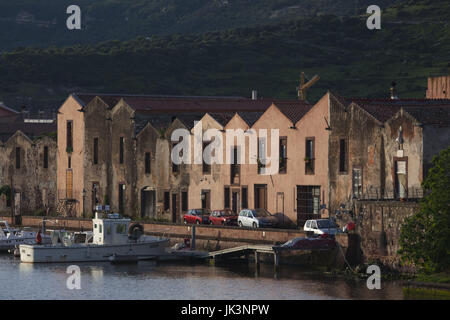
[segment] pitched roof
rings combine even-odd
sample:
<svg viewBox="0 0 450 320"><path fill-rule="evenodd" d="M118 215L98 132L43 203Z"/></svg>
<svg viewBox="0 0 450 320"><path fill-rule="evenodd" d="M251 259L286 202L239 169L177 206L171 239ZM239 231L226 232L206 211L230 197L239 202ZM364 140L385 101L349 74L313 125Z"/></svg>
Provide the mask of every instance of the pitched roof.
<svg viewBox="0 0 450 320"><path fill-rule="evenodd" d="M55 132L57 131L57 126L56 122L50 123L27 123L23 122L20 118L17 118L16 121L2 122L0 126L0 141L5 142L18 131L22 132L32 140L43 134Z"/></svg>
<svg viewBox="0 0 450 320"><path fill-rule="evenodd" d="M238 97L196 96L166 96L144 95L110 94L94 94L74 93L73 95L84 106L96 97L100 98L112 108L122 99L136 112L136 133L144 128L146 123L149 122L156 128L168 127L176 117L189 128L193 127L195 121L200 120L206 112L208 113L224 127L237 112L246 122L251 127L259 118L272 104L276 104L279 109L295 124L312 106L301 101L295 100L269 99L261 99L253 100L248 98Z"/></svg>
<svg viewBox="0 0 450 320"><path fill-rule="evenodd" d="M238 115L246 122L249 127L252 127L263 114L265 112L237 112Z"/></svg>
<svg viewBox="0 0 450 320"><path fill-rule="evenodd" d="M281 104L304 105L304 103L296 100L270 99L261 99L253 100L248 98L238 97L191 96L167 96L112 94L93 94L73 93L74 96L85 105L89 103L95 97L99 97L112 108L122 97L127 104L137 112L142 113L184 113L201 112L206 113L241 112L248 111L252 112L259 111L264 111L274 103Z"/></svg>
<svg viewBox="0 0 450 320"><path fill-rule="evenodd" d="M450 127L450 107L446 106L430 106L426 108L413 106L407 106L402 108L422 124L442 127Z"/></svg>
<svg viewBox="0 0 450 320"><path fill-rule="evenodd" d="M442 125L448 124L448 114L450 106L450 99L382 99L354 98L344 97L336 93L332 93L332 96L339 102L346 107L352 103L356 104L379 121L383 123L390 119L393 116L402 108L407 111L419 121L424 124L435 125L440 123ZM447 119L438 121L440 117L445 117L446 115Z"/></svg>
<svg viewBox="0 0 450 320"><path fill-rule="evenodd" d="M286 117L290 119L293 123L294 124L298 122L313 106L313 105L306 103L302 101L297 101L293 102L275 102L275 104Z"/></svg>
<svg viewBox="0 0 450 320"><path fill-rule="evenodd" d="M0 118L5 117L13 116L19 114L19 112L8 107L2 102L0 102Z"/></svg>

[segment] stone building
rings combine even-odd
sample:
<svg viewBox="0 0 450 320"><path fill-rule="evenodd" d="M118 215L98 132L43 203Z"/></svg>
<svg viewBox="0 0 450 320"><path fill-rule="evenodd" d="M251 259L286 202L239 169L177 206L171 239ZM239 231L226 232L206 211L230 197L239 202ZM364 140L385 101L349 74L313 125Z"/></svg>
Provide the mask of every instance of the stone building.
<svg viewBox="0 0 450 320"><path fill-rule="evenodd" d="M450 145L450 99L374 99L346 98L334 93L328 93L330 104L329 182L330 200L330 208L334 210L354 199L399 199L418 198L422 197L421 184L426 176L426 172L434 155Z"/></svg>
<svg viewBox="0 0 450 320"><path fill-rule="evenodd" d="M320 123L328 114L326 101L321 100L314 107L301 101L286 102L276 101L263 112L251 114L243 112L237 112L226 117L222 114L207 114L201 119L203 132L213 127L223 133L223 156L227 154L227 130L242 130L241 135L252 129L257 135L257 149L266 148L269 159L272 154L271 129L278 130L278 140L275 144L279 154L278 172L271 174L264 174L261 163L254 160L251 164L250 137L246 137L243 144L239 144L236 138L232 147L236 155L229 150L229 154L235 158L232 164L213 164L209 166L199 164L191 166L191 179L189 189L189 203L194 208L224 209L229 208L238 213L242 208L264 208L277 215L284 225L302 225L305 220L320 213L320 204L328 202L327 178L328 164L328 133ZM244 163L238 164L238 150L244 150ZM261 130L267 130L267 138L260 134Z"/></svg>
<svg viewBox="0 0 450 320"><path fill-rule="evenodd" d="M12 186L12 197L5 194L0 198L0 212L12 212L17 215L34 213L39 210L44 211L48 210L54 212L56 204L56 156L57 152L56 133L56 123L51 119L32 121L21 113L0 104L0 188L10 191Z"/></svg>
<svg viewBox="0 0 450 320"><path fill-rule="evenodd" d="M170 140L172 131L178 128L192 129L195 121L202 119L206 113L226 114L239 111L248 113L263 112L272 104L272 100L260 99L255 100L236 97L166 97L131 95L115 95L71 94L58 111L58 200L70 207L71 215L91 215L94 207L95 203L109 203L114 211L137 217L163 219L180 223L183 214L190 206L188 192L191 181L190 167L186 165L174 166L169 158L174 144Z"/></svg>
<svg viewBox="0 0 450 320"><path fill-rule="evenodd" d="M371 99L343 97L333 92L328 92L313 106L300 101L230 97L190 97L90 94L71 94L60 108L58 114L57 196L59 203L69 206L71 215L90 216L96 203L109 203L113 210L136 217L182 222L183 213L192 208L224 209L230 208L237 212L243 208L265 208L280 215L286 224L301 226L305 220L312 217L327 216L354 199L406 199L422 197L421 186L433 156L450 143L449 121L450 99L399 99L392 87L392 99ZM250 163L249 136L245 138L244 150L239 144L228 150L226 133L229 129L240 130L243 135L252 131L267 130L269 135L263 139L257 136L257 150L262 148L271 154L271 129L278 129L279 173L264 175L259 157ZM202 136L209 129L215 129L223 141L223 155L243 153L247 163L208 164L204 162L194 163L196 131L200 131L200 151L212 144L212 139ZM190 133L191 164L174 165L171 160L171 152L178 142L170 139L176 129L184 129Z"/></svg>

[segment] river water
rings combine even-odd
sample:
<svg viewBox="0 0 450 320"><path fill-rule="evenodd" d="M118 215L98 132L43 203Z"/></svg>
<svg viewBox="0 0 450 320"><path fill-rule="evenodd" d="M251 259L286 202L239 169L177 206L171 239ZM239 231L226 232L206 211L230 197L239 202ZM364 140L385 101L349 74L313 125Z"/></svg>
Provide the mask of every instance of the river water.
<svg viewBox="0 0 450 320"><path fill-rule="evenodd" d="M262 265L260 272L256 275L252 265L241 264L223 267L204 265L176 264L159 264L149 261L125 265L113 265L109 263L79 263L81 274L81 289L68 290L67 285L67 267L71 264L25 264L10 255L0 255L0 299L121 299L132 300L151 299L186 300L203 299L275 300L282 299L405 299L401 282L383 281L381 290L368 290L365 280L336 279L303 270L297 267L282 266L278 274L274 275L271 265Z"/></svg>

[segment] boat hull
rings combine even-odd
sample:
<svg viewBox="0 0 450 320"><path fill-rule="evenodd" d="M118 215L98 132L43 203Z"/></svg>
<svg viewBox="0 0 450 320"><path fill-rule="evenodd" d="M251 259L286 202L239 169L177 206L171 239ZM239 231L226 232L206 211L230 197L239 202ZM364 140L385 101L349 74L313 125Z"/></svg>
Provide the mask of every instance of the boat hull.
<svg viewBox="0 0 450 320"><path fill-rule="evenodd" d="M21 262L28 263L53 263L76 262L95 262L110 261L112 256L136 256L146 258L158 257L164 255L169 245L169 239L158 239L156 240L143 242L131 243L116 245L110 245L78 244L70 246L54 245L19 245Z"/></svg>
<svg viewBox="0 0 450 320"><path fill-rule="evenodd" d="M35 237L29 237L31 238L26 238L8 239L0 240L0 252L7 252L10 250L14 249L16 246L21 245L32 245L36 244L36 242ZM43 244L49 244L52 242L51 241L50 237L43 237L42 240Z"/></svg>

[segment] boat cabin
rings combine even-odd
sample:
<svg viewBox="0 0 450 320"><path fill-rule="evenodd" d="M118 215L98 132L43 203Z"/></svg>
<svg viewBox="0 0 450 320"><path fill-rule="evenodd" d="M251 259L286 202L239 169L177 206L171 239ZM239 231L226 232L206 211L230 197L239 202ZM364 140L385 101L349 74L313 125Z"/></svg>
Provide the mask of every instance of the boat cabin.
<svg viewBox="0 0 450 320"><path fill-rule="evenodd" d="M102 245L111 245L124 244L128 243L128 229L131 219L121 217L118 213L108 213L109 209L109 206L96 206L95 218L93 220L93 232L94 236L93 240L93 244Z"/></svg>
<svg viewBox="0 0 450 320"><path fill-rule="evenodd" d="M14 233L14 231L10 229L10 228L7 222L2 220L1 222L0 220L0 239L6 239Z"/></svg>

